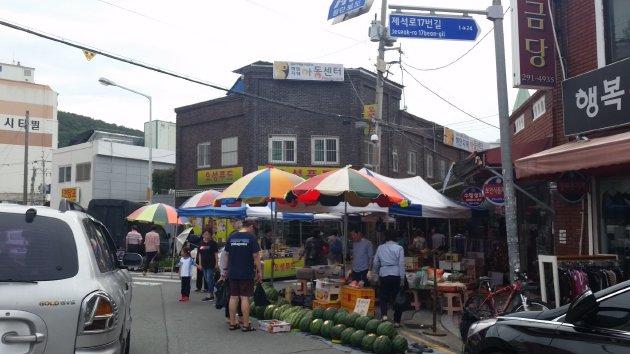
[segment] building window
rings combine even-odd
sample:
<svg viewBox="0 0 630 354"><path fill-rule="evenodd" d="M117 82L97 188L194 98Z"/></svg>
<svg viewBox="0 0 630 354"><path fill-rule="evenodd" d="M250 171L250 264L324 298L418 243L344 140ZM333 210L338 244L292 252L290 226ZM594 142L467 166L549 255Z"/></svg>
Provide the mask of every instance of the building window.
<svg viewBox="0 0 630 354"><path fill-rule="evenodd" d="M425 176L428 178L434 178L434 171L433 156L430 154L426 154L425 157L425 168L426 166Z"/></svg>
<svg viewBox="0 0 630 354"><path fill-rule="evenodd" d="M26 77L30 77L32 74L30 69L24 69L24 76Z"/></svg>
<svg viewBox="0 0 630 354"><path fill-rule="evenodd" d="M221 160L221 166L232 166L237 165L238 161L238 137L231 137L229 138L222 139L221 144L221 153L222 151Z"/></svg>
<svg viewBox="0 0 630 354"><path fill-rule="evenodd" d="M628 26L630 19L630 3L626 0L608 0L603 2L604 6L604 25L605 47L607 64L613 63L626 58L630 56L630 30Z"/></svg>
<svg viewBox="0 0 630 354"><path fill-rule="evenodd" d="M59 167L59 183L67 182L71 182L71 166L63 166Z"/></svg>
<svg viewBox="0 0 630 354"><path fill-rule="evenodd" d="M269 161L272 163L296 163L296 136L286 136L277 135L269 137Z"/></svg>
<svg viewBox="0 0 630 354"><path fill-rule="evenodd" d="M514 134L518 133L519 132L524 129L524 115L521 115L515 120L514 125Z"/></svg>
<svg viewBox="0 0 630 354"><path fill-rule="evenodd" d="M544 114L546 110L545 103L545 96L543 96L533 104L533 118L534 120L538 118Z"/></svg>
<svg viewBox="0 0 630 354"><path fill-rule="evenodd" d="M332 137L312 137L311 140L312 153L311 151L312 161L313 164L339 164L338 138Z"/></svg>
<svg viewBox="0 0 630 354"><path fill-rule="evenodd" d="M375 160L374 162L375 156L375 145L374 143L370 141L366 141L365 144L365 152L366 152L364 165L368 167L373 167L375 164Z"/></svg>
<svg viewBox="0 0 630 354"><path fill-rule="evenodd" d="M197 167L200 168L206 168L211 166L211 148L210 150L211 145L209 141L204 143L199 143L197 146Z"/></svg>
<svg viewBox="0 0 630 354"><path fill-rule="evenodd" d="M393 172L398 172L399 166L398 168L399 163L398 158L398 154L397 149L394 148L392 151L392 168Z"/></svg>
<svg viewBox="0 0 630 354"><path fill-rule="evenodd" d="M82 181L89 181L91 178L91 163L90 162L86 163L76 164L76 180L77 182Z"/></svg>
<svg viewBox="0 0 630 354"><path fill-rule="evenodd" d="M417 159L416 152L414 151L408 151L407 156L407 173L412 175L416 175L417 171L416 169Z"/></svg>
<svg viewBox="0 0 630 354"><path fill-rule="evenodd" d="M447 162L444 160L440 159L439 162L439 175L440 179L444 180L446 178L447 170Z"/></svg>

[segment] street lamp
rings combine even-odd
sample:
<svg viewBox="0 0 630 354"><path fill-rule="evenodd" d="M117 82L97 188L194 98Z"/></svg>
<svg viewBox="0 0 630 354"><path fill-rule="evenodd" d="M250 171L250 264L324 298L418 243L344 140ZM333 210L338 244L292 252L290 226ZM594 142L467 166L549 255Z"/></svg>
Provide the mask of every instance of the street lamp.
<svg viewBox="0 0 630 354"><path fill-rule="evenodd" d="M149 100L149 123L150 123L148 136L149 144L149 171L147 193L147 198L150 205L152 201L152 152L153 144L151 124L152 120L152 101L151 96L145 94L123 86L116 83L106 78L101 77L98 81L105 86L115 86L120 88L145 97Z"/></svg>

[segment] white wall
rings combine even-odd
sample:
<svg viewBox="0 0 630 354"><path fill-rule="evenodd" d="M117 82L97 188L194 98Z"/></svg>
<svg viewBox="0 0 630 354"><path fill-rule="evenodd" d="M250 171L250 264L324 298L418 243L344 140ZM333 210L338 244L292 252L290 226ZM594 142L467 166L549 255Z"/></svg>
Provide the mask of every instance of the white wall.
<svg viewBox="0 0 630 354"><path fill-rule="evenodd" d="M155 120L150 123L145 121L145 146L149 146L149 130L150 128L153 135L153 147L155 148L176 151L176 124L172 122L168 122L164 121Z"/></svg>

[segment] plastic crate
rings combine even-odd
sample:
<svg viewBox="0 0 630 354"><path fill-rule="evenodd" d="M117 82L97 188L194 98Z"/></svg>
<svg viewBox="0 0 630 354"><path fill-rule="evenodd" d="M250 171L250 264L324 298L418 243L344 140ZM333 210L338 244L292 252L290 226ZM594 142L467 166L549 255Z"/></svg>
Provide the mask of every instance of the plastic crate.
<svg viewBox="0 0 630 354"><path fill-rule="evenodd" d="M314 309L318 307L321 307L325 309L328 308L337 308L337 309L341 307L341 304L338 302L330 303L332 302L325 302L317 300L313 300L312 304L312 308Z"/></svg>
<svg viewBox="0 0 630 354"><path fill-rule="evenodd" d="M348 286L343 286L341 289L341 295L340 295L342 306L349 308L354 309L357 299L360 298L371 299L370 308L373 308L375 301L375 293L373 288L360 288Z"/></svg>

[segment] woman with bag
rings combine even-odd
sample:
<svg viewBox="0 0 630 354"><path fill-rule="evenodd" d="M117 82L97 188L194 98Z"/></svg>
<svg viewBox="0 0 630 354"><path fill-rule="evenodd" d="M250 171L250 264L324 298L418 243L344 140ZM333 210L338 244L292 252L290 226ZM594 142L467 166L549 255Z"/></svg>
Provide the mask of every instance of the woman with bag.
<svg viewBox="0 0 630 354"><path fill-rule="evenodd" d="M379 275L380 289L380 308L383 321L387 320L388 308L389 303L393 301L404 285L405 278L404 259L404 248L397 243L398 233L396 230L387 230L385 234L386 242L378 247L374 257L373 270ZM394 306L394 319L395 327L400 327L402 314L402 310L399 306Z"/></svg>

